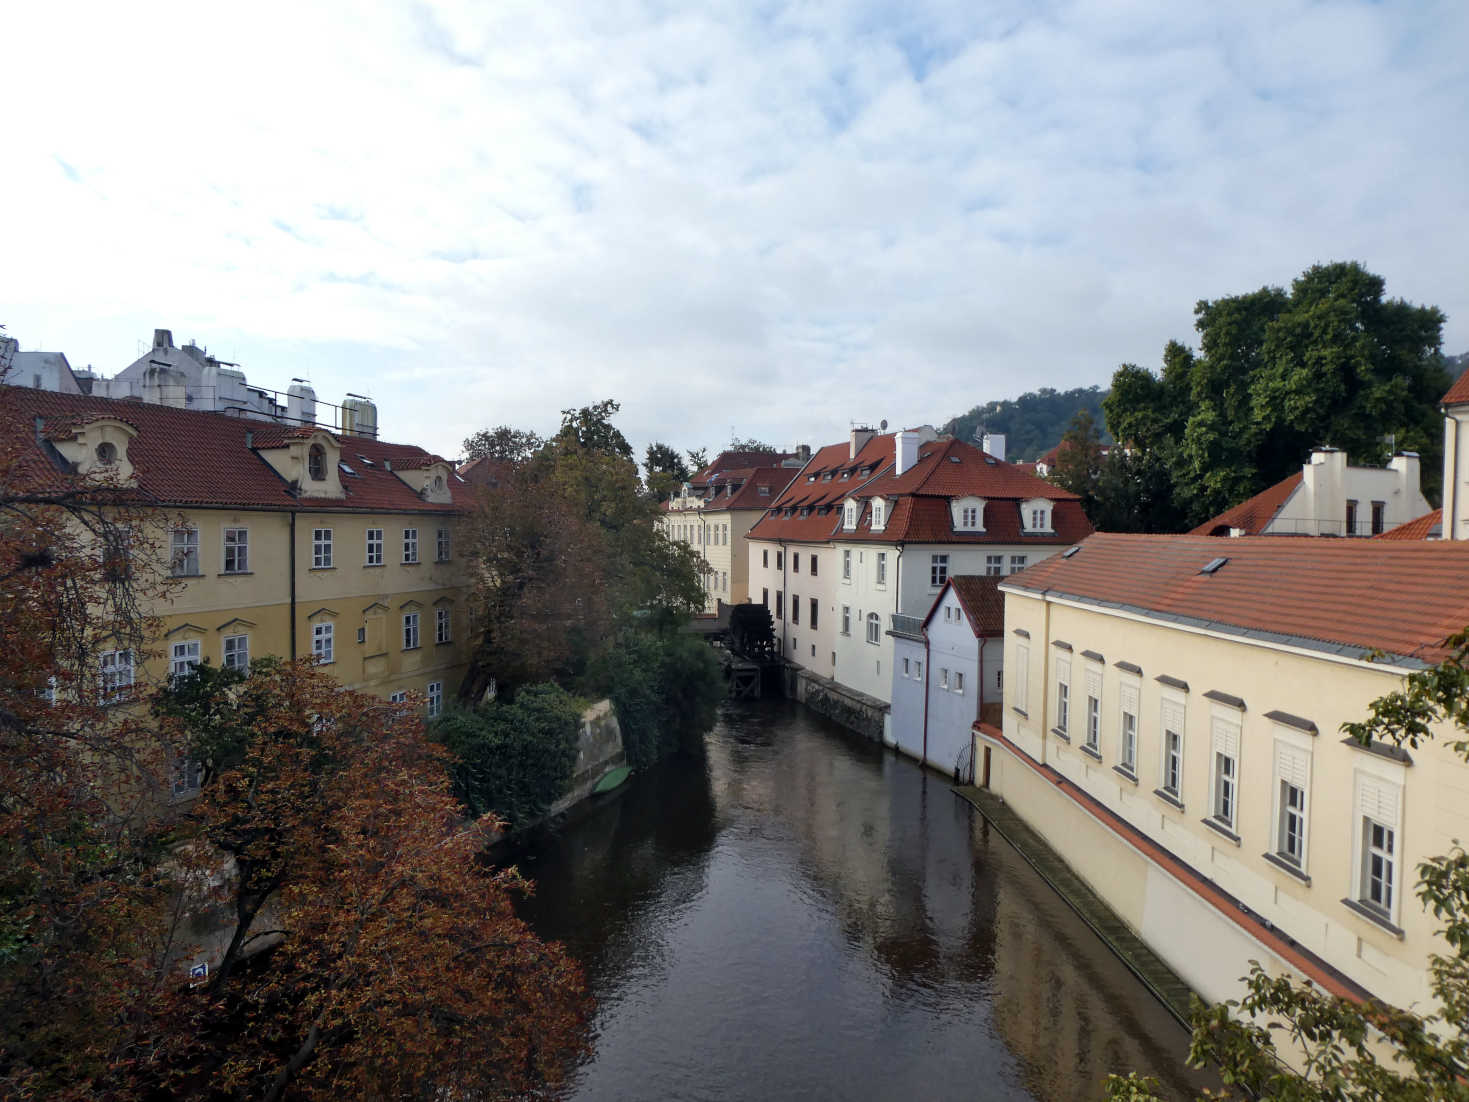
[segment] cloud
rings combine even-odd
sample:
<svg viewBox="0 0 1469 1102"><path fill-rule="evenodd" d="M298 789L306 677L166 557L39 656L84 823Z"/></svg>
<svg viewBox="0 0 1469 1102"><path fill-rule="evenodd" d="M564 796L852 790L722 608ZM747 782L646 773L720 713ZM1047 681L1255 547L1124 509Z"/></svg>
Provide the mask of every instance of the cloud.
<svg viewBox="0 0 1469 1102"><path fill-rule="evenodd" d="M1445 309L1449 350L1469 349L1469 280L1462 263L1469 156L1454 138L1469 110L1469 84L1457 55L1469 29L1469 9L1454 3L1262 3L1195 7L1141 0L1062 3L712 3L698 8L628 0L597 4L444 2L380 5L262 3L235 14L189 4L155 5L146 19L112 5L32 5L15 19L0 95L25 104L10 133L7 208L27 212L8 229L0 289L9 333L110 373L127 364L155 325L199 338L268 387L308 374L324 399L369 389L390 435L451 452L472 429L503 422L550 430L560 409L616 396L632 441L716 446L732 432L785 445L838 439L852 420L938 423L976 403L1036 387L1104 383L1119 361L1156 363L1167 338L1191 336L1193 301L1286 282L1314 261L1357 258L1387 278L1390 293Z"/></svg>

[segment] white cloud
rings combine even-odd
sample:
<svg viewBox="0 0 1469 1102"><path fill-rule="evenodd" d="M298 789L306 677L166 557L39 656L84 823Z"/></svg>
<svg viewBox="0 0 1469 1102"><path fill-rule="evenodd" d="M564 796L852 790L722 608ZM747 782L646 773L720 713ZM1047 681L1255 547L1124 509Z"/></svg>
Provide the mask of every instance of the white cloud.
<svg viewBox="0 0 1469 1102"><path fill-rule="evenodd" d="M258 4L227 16L206 5L33 4L11 18L0 96L23 107L10 121L1 301L10 333L111 373L126 364L154 325L200 339L268 386L308 373L324 399L367 389L383 404L386 432L452 453L471 429L506 422L550 430L561 408L616 396L633 443L717 444L732 431L785 445L836 439L853 419L939 422L979 401L1035 388L1104 382L1119 361L1155 363L1168 337L1189 338L1194 300L1286 282L1316 260L1357 258L1387 278L1390 293L1444 308L1448 350L1469 349L1469 278L1462 263L1469 157L1458 137L1469 103L1460 57L1469 11L1457 3L1200 5L1102 0L1064 4L712 4L699 9L629 1L594 6L550 3Z"/></svg>

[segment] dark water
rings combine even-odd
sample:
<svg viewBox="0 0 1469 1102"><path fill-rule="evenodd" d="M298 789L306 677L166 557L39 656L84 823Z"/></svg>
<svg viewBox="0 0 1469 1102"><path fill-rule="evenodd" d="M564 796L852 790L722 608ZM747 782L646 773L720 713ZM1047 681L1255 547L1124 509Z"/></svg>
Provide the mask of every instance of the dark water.
<svg viewBox="0 0 1469 1102"><path fill-rule="evenodd" d="M730 709L707 739L704 759L679 760L643 776L586 818L531 839L515 858L539 888L523 913L543 935L564 941L584 966L598 1003L592 1052L563 1093L575 1099L1097 1099L1107 1072L1128 1070L1157 1075L1171 1094L1191 1097L1200 1080L1183 1066L1187 1035L1019 856L937 777L845 733L793 703L764 702Z"/></svg>

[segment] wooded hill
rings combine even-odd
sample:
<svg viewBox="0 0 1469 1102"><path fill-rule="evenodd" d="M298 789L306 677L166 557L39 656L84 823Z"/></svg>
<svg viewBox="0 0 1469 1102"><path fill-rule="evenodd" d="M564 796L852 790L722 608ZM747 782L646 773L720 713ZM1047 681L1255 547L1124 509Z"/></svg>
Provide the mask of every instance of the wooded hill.
<svg viewBox="0 0 1469 1102"><path fill-rule="evenodd" d="M1079 411L1088 409L1099 427L1105 424L1101 404L1107 393L1100 385L1059 391L1049 387L1026 393L1013 400L998 400L979 405L947 422L942 429L960 439L977 443L984 432L1005 434L1006 438L1006 458L1010 461L1033 461L1058 443ZM1113 439L1103 430L1102 443L1110 443Z"/></svg>

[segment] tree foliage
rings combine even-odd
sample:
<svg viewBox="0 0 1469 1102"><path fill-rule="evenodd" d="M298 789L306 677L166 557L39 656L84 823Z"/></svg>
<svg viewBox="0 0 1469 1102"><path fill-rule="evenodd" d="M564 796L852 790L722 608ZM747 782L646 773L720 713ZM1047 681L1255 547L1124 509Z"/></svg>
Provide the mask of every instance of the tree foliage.
<svg viewBox="0 0 1469 1102"><path fill-rule="evenodd" d="M665 501L677 491L681 484L689 480L691 473L680 453L664 443L655 442L648 445L645 452L644 469L647 488L657 501Z"/></svg>
<svg viewBox="0 0 1469 1102"><path fill-rule="evenodd" d="M1443 316L1437 309L1384 298L1385 282L1356 263L1314 265L1294 281L1290 291L1270 287L1195 305L1198 352L1175 341L1166 346L1159 374L1131 364L1118 368L1104 403L1108 428L1117 439L1165 464L1184 525L1195 525L1299 470L1312 448L1326 443L1346 450L1354 463L1380 466L1390 456L1387 442L1422 454L1425 494L1435 495L1441 458L1441 424L1436 404L1449 383L1440 352ZM1161 517L1149 527L1164 530Z"/></svg>
<svg viewBox="0 0 1469 1102"><path fill-rule="evenodd" d="M1058 443L1076 415L1083 410L1088 411L1099 426L1102 422L1102 402L1106 392L1097 386L1058 391L1049 387L1026 393L1013 400L997 400L978 405L943 425L943 431L977 444L984 431L1006 435L1006 458L1010 461L1034 461ZM1099 438L1104 444L1112 440L1103 432Z"/></svg>
<svg viewBox="0 0 1469 1102"><path fill-rule="evenodd" d="M525 686L511 702L496 700L471 707L453 706L431 724L431 734L455 756L449 770L456 795L471 815L496 814L514 828L536 821L569 788L576 760L581 709L574 697L553 683Z"/></svg>
<svg viewBox="0 0 1469 1102"><path fill-rule="evenodd" d="M597 684L605 686L616 710L629 765L639 769L691 745L713 725L724 690L722 672L711 648L697 637L672 631L634 631L625 632L601 657L593 675Z"/></svg>
<svg viewBox="0 0 1469 1102"><path fill-rule="evenodd" d="M468 460L487 458L512 466L526 462L534 456L544 444L544 440L534 431L517 429L510 426L499 426L493 429L481 429L466 438L462 444Z"/></svg>
<svg viewBox="0 0 1469 1102"><path fill-rule="evenodd" d="M771 445L752 437L750 438L733 438L729 446L729 450L745 452L754 452L767 453L772 455L779 454L778 449Z"/></svg>
<svg viewBox="0 0 1469 1102"><path fill-rule="evenodd" d="M1210 1007L1195 1001L1190 1062L1217 1068L1227 1090L1214 1098L1265 1098L1304 1102L1423 1102L1469 1098L1469 854L1456 844L1449 852L1420 864L1417 897L1442 925L1441 932L1449 952L1431 954L1426 966L1436 1006L1427 1011L1404 1010L1371 1000L1364 1003L1327 994L1311 984L1269 974L1253 963L1242 998ZM1402 688L1375 700L1365 720L1343 724L1343 732L1364 745L1381 742L1415 747L1434 737L1434 726L1450 724L1458 734L1449 745L1460 756L1469 758L1469 634L1466 630L1446 640L1451 654L1438 666L1409 674ZM1107 1094L1115 1102L1153 1102L1159 1088L1151 1079L1113 1076ZM1283 1035L1300 1071L1293 1071L1282 1062L1277 1039Z"/></svg>

